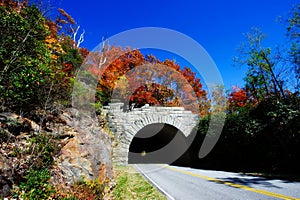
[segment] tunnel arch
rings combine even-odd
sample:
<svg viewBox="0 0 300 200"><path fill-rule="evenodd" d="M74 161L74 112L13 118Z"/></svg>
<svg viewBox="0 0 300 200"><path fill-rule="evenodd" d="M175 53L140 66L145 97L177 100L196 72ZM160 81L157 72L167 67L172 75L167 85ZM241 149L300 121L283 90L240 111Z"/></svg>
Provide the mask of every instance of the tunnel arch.
<svg viewBox="0 0 300 200"><path fill-rule="evenodd" d="M196 131L197 123L199 119L199 115L195 114L188 110L182 107L168 107L150 106L147 104L140 108L135 108L131 110L124 110L124 103L118 102L114 102L116 103L111 103L107 106L104 107L103 114L107 116L108 124L110 129L114 135L113 148L113 162L120 165L128 164L128 157L130 145L136 134L145 127L149 125L158 124L166 124L173 127L180 134L176 134L177 137L181 137L183 134L186 138L194 134L190 134ZM168 148L172 148L166 144L165 150L165 154L169 153L167 152ZM174 140L175 143L178 140Z"/></svg>
<svg viewBox="0 0 300 200"><path fill-rule="evenodd" d="M190 134L190 130L186 127L186 125L182 123L182 117L173 115L160 115L160 113L152 114L154 113L143 113L145 114L138 119L134 120L130 127L125 127L125 131L128 131L133 136L140 130L146 126L148 125L160 123L167 124L173 126L182 132L186 137Z"/></svg>
<svg viewBox="0 0 300 200"><path fill-rule="evenodd" d="M181 156L188 148L188 144L185 135L179 129L174 126L167 123L153 123L145 126L136 133L133 138L129 146L128 151L128 164L145 163L164 163L171 164ZM162 152L161 149L165 149Z"/></svg>

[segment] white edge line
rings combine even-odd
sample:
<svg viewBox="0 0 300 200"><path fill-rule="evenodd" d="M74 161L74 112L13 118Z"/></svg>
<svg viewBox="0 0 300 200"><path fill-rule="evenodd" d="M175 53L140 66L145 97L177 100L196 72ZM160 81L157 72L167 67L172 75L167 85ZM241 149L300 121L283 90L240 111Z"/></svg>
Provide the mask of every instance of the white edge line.
<svg viewBox="0 0 300 200"><path fill-rule="evenodd" d="M175 198L173 197L163 189L154 181L147 175L145 174L141 168L140 168L135 164L133 165L140 171L143 176L147 179L161 192L167 197L167 199L171 200L175 200Z"/></svg>

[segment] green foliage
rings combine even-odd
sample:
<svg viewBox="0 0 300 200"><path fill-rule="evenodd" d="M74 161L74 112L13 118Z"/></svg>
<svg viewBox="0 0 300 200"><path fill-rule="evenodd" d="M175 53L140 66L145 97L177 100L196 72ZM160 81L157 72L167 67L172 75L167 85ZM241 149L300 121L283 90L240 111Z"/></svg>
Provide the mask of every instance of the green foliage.
<svg viewBox="0 0 300 200"><path fill-rule="evenodd" d="M110 101L111 103L111 95L110 93L105 91L106 92L99 90L97 90L95 95L97 100L98 101L102 103L100 104L107 105Z"/></svg>
<svg viewBox="0 0 300 200"><path fill-rule="evenodd" d="M248 69L246 76L244 79L246 82L246 87L251 93L257 100L261 100L265 98L273 95L278 98L285 97L285 94L283 90L283 82L281 78L280 70L278 70L279 66L279 60L275 58L272 54L271 48L267 47L263 47L262 42L265 38L265 35L257 28L253 28L250 32L246 34L247 41L242 46L240 52L240 57L235 60L242 65L246 65Z"/></svg>
<svg viewBox="0 0 300 200"><path fill-rule="evenodd" d="M197 160L193 162L198 164L202 167L220 169L224 170L251 171L279 172L300 173L300 167L298 160L300 153L299 147L300 143L300 97L296 95L290 95L279 102L276 97L269 98L262 101L256 107L249 109L249 108L237 113L228 114L222 132L221 136L216 146L208 156L202 160ZM198 133L191 149L193 155L197 155L200 147L207 132L210 120L210 116L200 119Z"/></svg>
<svg viewBox="0 0 300 200"><path fill-rule="evenodd" d="M36 155L29 161L32 169L42 169L50 166L53 164L53 156L57 154L59 150L57 145L52 137L46 134L40 133L39 135L33 136L30 140L31 145L29 146L28 151L30 153L34 155Z"/></svg>
<svg viewBox="0 0 300 200"><path fill-rule="evenodd" d="M79 67L83 60L78 48L74 44L70 36L59 35L59 23L46 19L37 7L29 5L26 0L22 1L9 0L1 2L0 12L0 112L7 111L17 113L32 119L42 124L47 123L46 114L56 112L61 108L61 104L68 107L74 81L75 70ZM54 163L54 157L59 152L58 143L51 135L45 133L41 130L38 134L27 134L26 143L21 143L21 146L13 145L6 145L11 147L9 156L14 157L12 173L12 182L16 185L20 185L14 194L25 199L45 199L53 194L53 189L49 184L50 174L48 170L43 170L50 168ZM0 143L3 142L12 144L15 141L25 140L20 133L23 132L29 133L32 131L30 125L16 121L8 121L1 115L0 128ZM101 190L100 185L87 183L86 187L98 192ZM87 94L85 88L81 86L81 92ZM96 105L98 112L101 105ZM85 54L89 53L86 49ZM86 79L90 81L90 77Z"/></svg>
<svg viewBox="0 0 300 200"><path fill-rule="evenodd" d="M62 198L59 200L79 200L75 197L64 197L66 198Z"/></svg>
<svg viewBox="0 0 300 200"><path fill-rule="evenodd" d="M55 192L54 187L50 185L49 180L51 177L50 173L48 169L44 169L42 170L31 170L25 177L25 181L21 182L18 189L16 189L13 196L16 197L21 197L25 199L31 200L42 199L47 199Z"/></svg>
<svg viewBox="0 0 300 200"><path fill-rule="evenodd" d="M48 34L48 32L44 25L45 19L36 7L25 7L18 12L8 7L0 7L0 79L0 90L2 103L9 107L22 110L32 108L33 105L39 105L45 98L44 91L39 89L44 87L48 82L48 78L50 73L49 67L50 59L50 53L44 42L45 38Z"/></svg>
<svg viewBox="0 0 300 200"><path fill-rule="evenodd" d="M40 107L44 107L46 103L50 104L54 102L62 102L66 105L66 101L70 100L72 84L71 78L73 78L76 70L82 63L83 59L71 38L65 35L59 36L57 30L58 28L56 22L48 21L35 6L22 6L19 10L9 4L0 7L0 94L1 92L0 103L1 107L7 108L17 112L28 113L34 109Z"/></svg>
<svg viewBox="0 0 300 200"><path fill-rule="evenodd" d="M103 107L100 101L97 102L93 104L93 105L95 109L95 111L97 115L101 115L101 111Z"/></svg>
<svg viewBox="0 0 300 200"><path fill-rule="evenodd" d="M207 132L209 127L210 117L211 119L210 115L207 115L202 118L201 119L198 124L198 134L203 135L205 135Z"/></svg>
<svg viewBox="0 0 300 200"><path fill-rule="evenodd" d="M73 42L69 36L68 36L64 38L64 41L62 45L62 49L63 49L65 53L61 55L59 59L61 63L71 63L74 67L74 71L80 66L83 61L83 59L80 54L77 48L73 48Z"/></svg>
<svg viewBox="0 0 300 200"><path fill-rule="evenodd" d="M21 156L23 152L21 151L23 150L17 147L14 147L14 148L11 154L12 157L20 157Z"/></svg>
<svg viewBox="0 0 300 200"><path fill-rule="evenodd" d="M236 112L229 111L228 113L223 131L216 147L206 159L209 167L217 166L222 169L239 170L244 170L274 172L283 172L296 173L300 174L298 160L300 156L299 146L300 144L300 118L299 73L299 18L299 3L294 9L288 21L287 34L290 38L291 50L286 54L281 54L281 57L275 57L271 49L262 46L262 42L265 36L262 32L257 29L252 30L247 36L247 41L242 48L240 57L236 60L249 68L245 78L246 84L245 88L246 96L254 103L240 109ZM283 71L290 72L289 78L283 79ZM298 79L292 89L291 83L288 79ZM202 124L198 134L205 130L205 125ZM229 99L235 102L239 102L235 99Z"/></svg>

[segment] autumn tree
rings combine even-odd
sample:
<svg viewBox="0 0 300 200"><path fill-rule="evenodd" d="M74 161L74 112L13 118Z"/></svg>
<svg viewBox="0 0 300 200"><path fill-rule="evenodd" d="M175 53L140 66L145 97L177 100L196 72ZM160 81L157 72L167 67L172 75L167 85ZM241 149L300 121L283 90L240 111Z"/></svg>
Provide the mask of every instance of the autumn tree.
<svg viewBox="0 0 300 200"><path fill-rule="evenodd" d="M251 92L250 92L245 89L233 86L232 89L231 93L228 94L228 109L230 113L235 113L243 110L245 111L255 107L257 104L257 99L254 98L251 94Z"/></svg>
<svg viewBox="0 0 300 200"><path fill-rule="evenodd" d="M160 61L153 55L148 55L144 56L139 50L135 49L133 50L129 48L123 49L119 47L103 47L102 53L96 52L92 52L89 56L86 65L88 71L95 75L100 74L96 97L100 101L104 104L108 103L111 98L116 98L129 105L130 107L133 103L137 108L147 103L151 105L174 106L186 106L186 108L193 110L199 110L199 104L203 114L208 112L208 108L205 103L207 102L206 92L202 89L202 85L196 74L186 67L182 68L176 63L170 60ZM98 65L102 62L101 66Z"/></svg>
<svg viewBox="0 0 300 200"><path fill-rule="evenodd" d="M53 69L52 78L52 98L54 95L56 99L60 99L61 103L65 104L69 102L72 90L72 85L76 70L78 70L82 63L89 53L88 49L79 47L84 40L84 33L81 34L77 41L76 35L78 34L79 26L73 18L63 9L59 8L59 14L55 20L48 19L46 25L52 33L46 38L46 44L51 51L51 55L52 59L51 68Z"/></svg>
<svg viewBox="0 0 300 200"><path fill-rule="evenodd" d="M141 86L135 90L135 92L131 95L129 100L130 104L134 104L135 107L140 107L144 105L147 103L152 106L155 105L166 105L166 102L168 102L168 98L172 98L173 96L173 91L164 86L154 83L150 83L152 84L148 84Z"/></svg>
<svg viewBox="0 0 300 200"><path fill-rule="evenodd" d="M0 91L2 95L0 101L3 108L9 108L19 112L25 112L29 111L35 107L45 107L44 103L50 104L55 101L62 103L68 101L71 91L72 79L76 70L81 65L83 58L87 56L89 50L74 46L74 40L69 36L60 32L61 28L59 23L45 17L38 8L33 5L28 5L27 1L4 0L0 2L0 16L1 20L0 25L0 32L1 36L0 41Z"/></svg>

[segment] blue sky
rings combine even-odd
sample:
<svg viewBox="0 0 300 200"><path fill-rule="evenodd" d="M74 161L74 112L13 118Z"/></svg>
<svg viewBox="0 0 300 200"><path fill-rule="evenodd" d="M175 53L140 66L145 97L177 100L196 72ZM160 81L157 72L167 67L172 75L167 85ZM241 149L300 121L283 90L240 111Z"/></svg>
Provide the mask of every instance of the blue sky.
<svg viewBox="0 0 300 200"><path fill-rule="evenodd" d="M292 6L298 2L297 0L229 0L225 1L219 0L199 0L171 1L167 0L139 1L136 0L128 1L62 0L59 6L68 12L86 31L85 40L82 46L86 47L91 50L99 44L103 36L107 38L126 30L142 27L161 27L176 30L191 37L204 47L216 64L223 78L225 85L228 90L233 85L244 86L243 77L246 69L234 67L232 60L234 56L238 55L237 49L241 42L245 41L243 34L250 31L251 27L260 27L262 31L268 35L265 44L271 47L284 42L285 38L285 31L284 26L276 21L278 16L286 17ZM182 65L188 65L182 59L174 58ZM173 56L169 54L156 55L161 59L166 55Z"/></svg>

